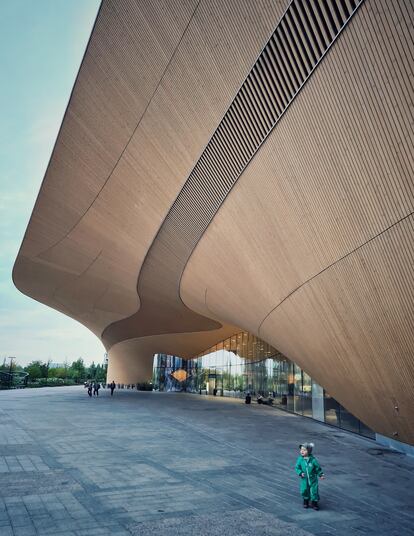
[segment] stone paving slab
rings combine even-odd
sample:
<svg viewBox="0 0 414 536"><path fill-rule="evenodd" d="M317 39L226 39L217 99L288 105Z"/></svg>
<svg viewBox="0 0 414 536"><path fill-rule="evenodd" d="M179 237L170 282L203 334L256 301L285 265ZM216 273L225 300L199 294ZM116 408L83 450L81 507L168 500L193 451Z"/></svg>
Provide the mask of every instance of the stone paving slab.
<svg viewBox="0 0 414 536"><path fill-rule="evenodd" d="M380 447L374 442L334 428L272 408L245 405L238 400L175 393L154 393L116 390L113 398L104 390L98 398L89 398L82 386L0 392L0 536L125 536L137 534L233 536L290 535L347 536L351 535L402 536L414 535L414 459ZM299 442L307 440L316 442L315 452L328 478L321 483L321 511L302 509L297 476L293 470Z"/></svg>
<svg viewBox="0 0 414 536"><path fill-rule="evenodd" d="M274 515L266 514L251 508L225 513L219 513L216 517L209 514L187 516L184 523L182 518L177 517L138 524L129 528L131 534L139 536L151 536L156 533L165 536L175 536L179 534L185 536L203 535L214 536L255 536L259 534L263 536L311 536L309 532L304 531L294 524L281 521Z"/></svg>

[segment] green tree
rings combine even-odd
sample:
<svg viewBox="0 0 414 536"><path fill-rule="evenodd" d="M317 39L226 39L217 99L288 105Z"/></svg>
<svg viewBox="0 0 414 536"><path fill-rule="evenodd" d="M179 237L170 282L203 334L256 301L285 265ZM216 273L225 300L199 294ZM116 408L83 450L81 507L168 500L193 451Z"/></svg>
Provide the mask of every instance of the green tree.
<svg viewBox="0 0 414 536"><path fill-rule="evenodd" d="M95 379L96 377L96 370L97 368L93 361L92 363L89 367L87 373L87 378L90 379Z"/></svg>
<svg viewBox="0 0 414 536"><path fill-rule="evenodd" d="M104 383L106 379L106 372L105 367L99 364L96 367L96 378L99 382Z"/></svg>
<svg viewBox="0 0 414 536"><path fill-rule="evenodd" d="M78 383L86 377L86 371L83 359L79 358L78 360L73 362L69 370L70 375L76 383Z"/></svg>
<svg viewBox="0 0 414 536"><path fill-rule="evenodd" d="M42 361L38 360L34 360L26 366L24 370L28 373L31 380L35 380L39 378L44 377L43 375L44 369L43 371L44 364Z"/></svg>
<svg viewBox="0 0 414 536"><path fill-rule="evenodd" d="M64 367L57 367L53 368L50 368L49 371L49 377L53 377L57 378L66 379L67 377L67 369Z"/></svg>
<svg viewBox="0 0 414 536"><path fill-rule="evenodd" d="M47 379L49 375L50 360L46 361L48 362L43 363L40 365L42 374L41 378L45 378Z"/></svg>

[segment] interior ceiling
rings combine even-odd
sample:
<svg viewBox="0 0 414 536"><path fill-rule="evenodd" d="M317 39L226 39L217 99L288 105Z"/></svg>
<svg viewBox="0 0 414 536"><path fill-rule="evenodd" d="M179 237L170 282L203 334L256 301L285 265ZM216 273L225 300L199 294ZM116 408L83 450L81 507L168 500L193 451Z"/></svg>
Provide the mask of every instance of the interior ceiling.
<svg viewBox="0 0 414 536"><path fill-rule="evenodd" d="M16 286L25 293L77 319L101 337L110 352L110 374L127 384L147 375L154 351L190 357L239 330L238 326L262 337L304 368L352 412L379 432L414 443L413 390L414 380L411 285L414 262L410 262L413 205L412 156L413 5L409 2L335 0L302 2L273 1L103 1L13 273ZM321 57L338 36L325 58ZM346 27L343 23L357 9Z"/></svg>

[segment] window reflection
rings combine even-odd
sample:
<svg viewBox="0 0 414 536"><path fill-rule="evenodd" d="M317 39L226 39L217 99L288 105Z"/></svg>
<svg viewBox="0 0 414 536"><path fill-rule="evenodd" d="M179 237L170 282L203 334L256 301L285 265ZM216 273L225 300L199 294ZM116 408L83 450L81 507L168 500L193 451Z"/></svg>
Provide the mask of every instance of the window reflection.
<svg viewBox="0 0 414 536"><path fill-rule="evenodd" d="M372 438L375 434L327 393L302 369L266 342L247 332L240 332L204 351L190 360L184 360L178 357L157 353L154 358L154 367L153 382L155 389L163 391L184 391L207 395L224 396L244 398L248 391L254 396L272 397L274 406L348 430ZM174 374L179 369L186 373Z"/></svg>

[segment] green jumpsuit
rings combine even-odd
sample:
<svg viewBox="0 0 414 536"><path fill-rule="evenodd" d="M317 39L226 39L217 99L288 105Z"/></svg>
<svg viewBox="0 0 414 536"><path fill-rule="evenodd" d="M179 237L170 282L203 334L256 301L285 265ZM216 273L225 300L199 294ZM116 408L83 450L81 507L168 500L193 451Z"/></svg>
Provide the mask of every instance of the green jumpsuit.
<svg viewBox="0 0 414 536"><path fill-rule="evenodd" d="M301 478L300 489L303 500L319 501L318 484L318 477L323 476L323 471L316 458L311 455L307 458L305 458L300 455L297 460L295 468L296 473L300 476L303 472L306 476Z"/></svg>

